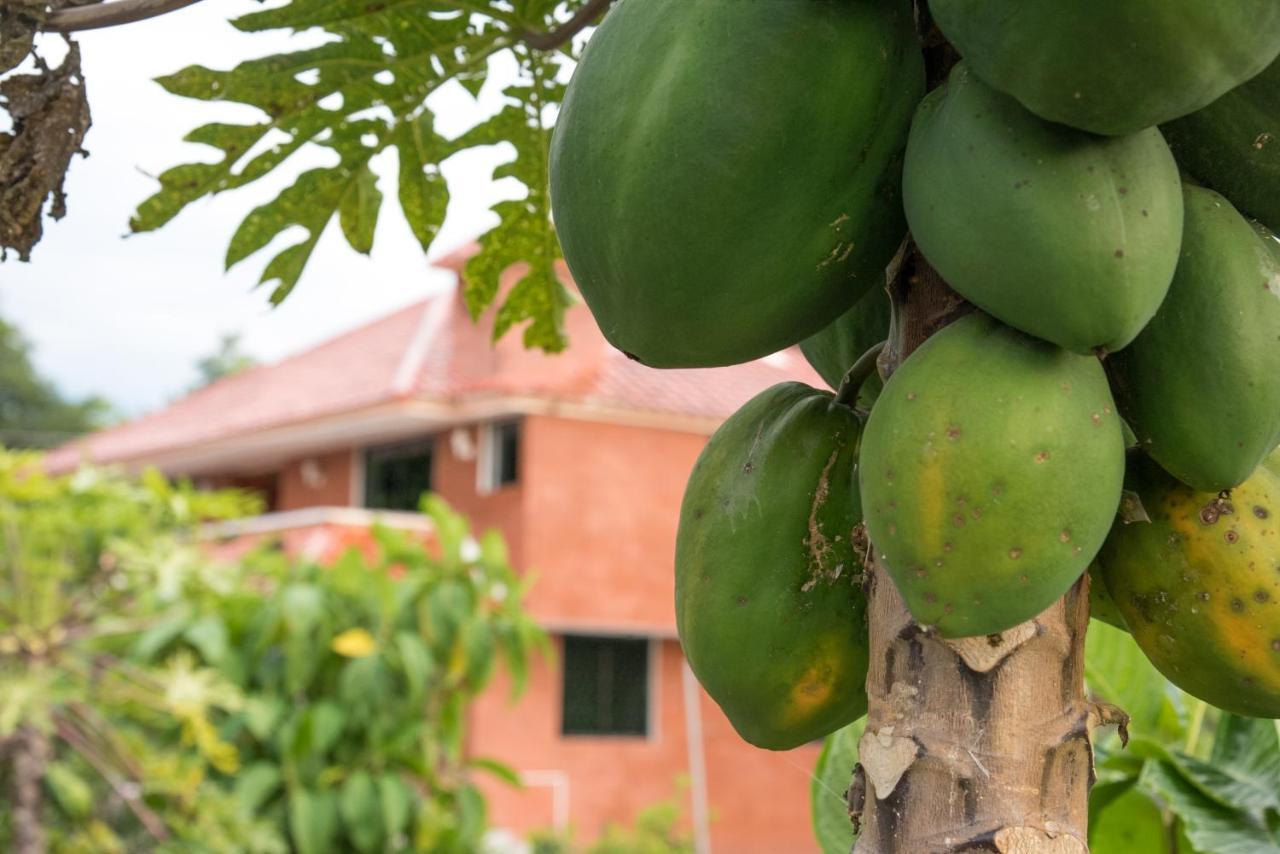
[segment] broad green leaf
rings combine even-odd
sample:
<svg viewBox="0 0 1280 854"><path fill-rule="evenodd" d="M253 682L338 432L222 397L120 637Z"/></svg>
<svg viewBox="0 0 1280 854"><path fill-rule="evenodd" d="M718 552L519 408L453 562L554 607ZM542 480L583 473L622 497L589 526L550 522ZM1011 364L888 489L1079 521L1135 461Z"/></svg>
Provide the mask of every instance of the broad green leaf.
<svg viewBox="0 0 1280 854"><path fill-rule="evenodd" d="M858 760L858 743L865 727L865 717L827 736L812 777L810 790L812 823L815 835L823 854L849 854L856 837L849 814L846 792L851 782L854 767Z"/></svg>
<svg viewBox="0 0 1280 854"><path fill-rule="evenodd" d="M43 783L63 812L72 820L82 820L92 814L94 805L94 794L90 784L65 762L54 761L45 766Z"/></svg>
<svg viewBox="0 0 1280 854"><path fill-rule="evenodd" d="M397 775L388 773L378 777L377 781L379 801L382 811L383 825L389 838L393 838L405 831L412 816L414 797L407 785Z"/></svg>
<svg viewBox="0 0 1280 854"><path fill-rule="evenodd" d="M280 788L282 781L282 774L276 765L268 761L258 761L246 766L239 771L235 777L234 790L235 795L245 811L251 814L257 813L275 794Z"/></svg>
<svg viewBox="0 0 1280 854"><path fill-rule="evenodd" d="M1211 776L1213 789L1228 805L1251 810L1280 810L1280 739L1276 721L1223 714L1216 731L1211 758L1205 769Z"/></svg>
<svg viewBox="0 0 1280 854"><path fill-rule="evenodd" d="M341 789L339 797L339 808L347 835L361 852L372 852L383 850L383 834L382 815L377 790L372 777L366 771L360 770L348 776Z"/></svg>
<svg viewBox="0 0 1280 854"><path fill-rule="evenodd" d="M432 675L435 668L430 652L419 635L406 631L396 633L395 641L404 675L409 688L409 699L418 700L423 696L428 680Z"/></svg>
<svg viewBox="0 0 1280 854"><path fill-rule="evenodd" d="M341 706L332 701L320 701L311 707L308 715L310 726L310 750L317 756L323 756L329 753L341 735L345 726L346 718Z"/></svg>
<svg viewBox="0 0 1280 854"><path fill-rule="evenodd" d="M1098 621L1092 621L1087 630L1085 663L1086 683L1091 694L1126 711L1130 717L1130 731L1137 736L1145 735L1157 738L1176 738L1181 732L1176 695L1162 675L1154 668L1128 633Z"/></svg>
<svg viewBox="0 0 1280 854"><path fill-rule="evenodd" d="M1172 837L1161 808L1132 781L1096 785L1090 795L1089 846L1091 854L1173 854Z"/></svg>
<svg viewBox="0 0 1280 854"><path fill-rule="evenodd" d="M1164 803L1181 821L1186 836L1198 850L1218 854L1277 854L1280 850L1280 843L1264 825L1248 813L1227 807L1213 800L1184 778L1176 768L1167 763L1153 760L1147 763L1138 781L1139 789Z"/></svg>
<svg viewBox="0 0 1280 854"><path fill-rule="evenodd" d="M521 788L523 783L518 772L510 766L495 759L480 757L473 757L468 760L468 766L475 769L484 770L514 787Z"/></svg>
<svg viewBox="0 0 1280 854"><path fill-rule="evenodd" d="M299 854L323 854L333 850L333 844L337 829L337 806L331 792L292 787L288 794L288 820L290 835Z"/></svg>
<svg viewBox="0 0 1280 854"><path fill-rule="evenodd" d="M229 650L229 640L226 626L221 617L214 615L207 615L198 619L185 630L184 637L199 653L205 663L216 666L223 662Z"/></svg>

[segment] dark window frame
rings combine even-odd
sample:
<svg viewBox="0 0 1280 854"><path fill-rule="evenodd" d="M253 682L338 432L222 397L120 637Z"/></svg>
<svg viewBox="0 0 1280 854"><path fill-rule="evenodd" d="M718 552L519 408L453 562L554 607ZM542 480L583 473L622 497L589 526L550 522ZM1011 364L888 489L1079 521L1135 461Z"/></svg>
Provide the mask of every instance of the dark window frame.
<svg viewBox="0 0 1280 854"><path fill-rule="evenodd" d="M363 508L378 510L417 512L420 494L431 491L434 487L437 445L435 436L397 442L367 446L361 449L362 473L361 495ZM424 487L413 501L412 506L398 504L394 506L382 496L376 496L373 475L378 466L399 460L417 459L426 457ZM386 491L386 484L381 484L378 488Z"/></svg>
<svg viewBox="0 0 1280 854"><path fill-rule="evenodd" d="M559 733L562 738L615 738L649 740L654 734L654 715L656 659L653 639L645 636L568 633L562 635L560 687L561 707ZM594 702L570 696L572 679L584 677L585 683L578 690L593 690L596 694ZM623 686L618 683L627 676L618 670L638 665L641 670L640 677ZM631 696L618 696L620 687L629 689Z"/></svg>

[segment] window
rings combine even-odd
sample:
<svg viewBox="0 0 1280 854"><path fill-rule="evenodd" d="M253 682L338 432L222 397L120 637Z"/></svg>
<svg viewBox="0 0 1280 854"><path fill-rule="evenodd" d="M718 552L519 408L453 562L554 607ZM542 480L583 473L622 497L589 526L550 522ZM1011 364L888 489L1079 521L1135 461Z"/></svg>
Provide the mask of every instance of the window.
<svg viewBox="0 0 1280 854"><path fill-rule="evenodd" d="M479 462L479 486L481 492L491 492L503 486L516 483L519 477L520 422L516 421L488 424L483 430L483 448Z"/></svg>
<svg viewBox="0 0 1280 854"><path fill-rule="evenodd" d="M643 638L598 637L569 635L564 637L563 676L562 733L566 735L611 735L644 736L648 734L649 642Z"/></svg>
<svg viewBox="0 0 1280 854"><path fill-rule="evenodd" d="M422 494L431 489L433 445L430 440L371 448L365 451L364 503L367 508L395 510L417 510Z"/></svg>

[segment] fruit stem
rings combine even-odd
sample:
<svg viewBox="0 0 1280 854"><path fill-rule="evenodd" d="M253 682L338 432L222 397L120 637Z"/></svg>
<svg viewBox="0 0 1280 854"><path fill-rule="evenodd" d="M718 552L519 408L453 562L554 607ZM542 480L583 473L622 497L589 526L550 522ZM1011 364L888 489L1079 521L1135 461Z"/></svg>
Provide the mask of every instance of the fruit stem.
<svg viewBox="0 0 1280 854"><path fill-rule="evenodd" d="M1191 756L1195 756L1207 708L1207 702L1194 698L1194 706L1184 751Z"/></svg>
<svg viewBox="0 0 1280 854"><path fill-rule="evenodd" d="M888 342L882 341L868 349L849 369L844 376L835 398L836 403L853 408L857 398L858 393L865 382L877 368L878 358Z"/></svg>

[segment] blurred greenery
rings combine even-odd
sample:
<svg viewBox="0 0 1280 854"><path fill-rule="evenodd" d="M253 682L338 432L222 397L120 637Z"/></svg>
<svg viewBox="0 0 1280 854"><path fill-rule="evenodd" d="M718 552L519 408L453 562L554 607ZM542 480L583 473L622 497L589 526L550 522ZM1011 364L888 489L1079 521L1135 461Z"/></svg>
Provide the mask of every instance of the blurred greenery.
<svg viewBox="0 0 1280 854"><path fill-rule="evenodd" d="M652 805L638 812L633 827L625 827L614 824L608 825L599 839L583 848L576 847L570 842L571 832L536 831L530 838L530 854L692 854L695 850L691 835L683 829L682 812L675 799Z"/></svg>
<svg viewBox="0 0 1280 854"><path fill-rule="evenodd" d="M0 850L214 852L477 851L486 825L486 808L475 778L484 773L515 784L517 775L499 761L465 752L466 708L502 663L521 691L532 654L547 647L544 635L523 609L524 588L497 533L473 539L467 521L434 496L422 503L436 530L432 544L386 529L375 529L370 549L349 552L329 568L289 558L267 545L234 562L211 560L201 524L256 511L255 500L237 492L203 493L150 472L135 480L89 468L58 478L44 473L37 455L0 451L0 736L7 748L0 759L0 788L12 808L0 812Z"/></svg>

